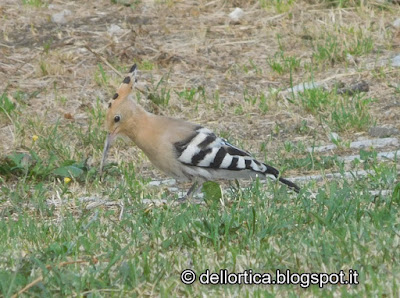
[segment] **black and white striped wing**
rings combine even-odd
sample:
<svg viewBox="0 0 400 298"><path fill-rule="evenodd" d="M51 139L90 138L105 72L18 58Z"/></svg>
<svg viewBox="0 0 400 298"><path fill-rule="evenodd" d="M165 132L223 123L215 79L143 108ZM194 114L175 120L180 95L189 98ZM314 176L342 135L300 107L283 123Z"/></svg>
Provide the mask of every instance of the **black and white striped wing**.
<svg viewBox="0 0 400 298"><path fill-rule="evenodd" d="M268 170L267 166L254 159L249 153L238 148L229 143L224 139L217 137L213 132L206 128L199 127L191 136L184 140L174 144L180 162L188 166L192 166L205 168L231 170L234 171L249 170L257 172L264 173Z"/></svg>

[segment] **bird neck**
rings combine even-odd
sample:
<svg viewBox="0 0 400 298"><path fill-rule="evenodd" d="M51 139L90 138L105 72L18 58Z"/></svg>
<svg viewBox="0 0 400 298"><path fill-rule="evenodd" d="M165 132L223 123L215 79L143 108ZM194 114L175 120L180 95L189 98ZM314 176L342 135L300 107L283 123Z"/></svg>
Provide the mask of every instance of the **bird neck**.
<svg viewBox="0 0 400 298"><path fill-rule="evenodd" d="M125 134L148 156L154 155L157 150L159 138L162 136L162 133L166 128L160 120L161 116L156 115L149 112L140 107L135 114L134 117L130 118L130 124L129 122L130 129Z"/></svg>
<svg viewBox="0 0 400 298"><path fill-rule="evenodd" d="M146 128L150 114L139 105L135 103L132 103L135 105L133 106L131 115L128 120L124 134L129 137L132 141L136 142L139 134L141 130L142 131Z"/></svg>

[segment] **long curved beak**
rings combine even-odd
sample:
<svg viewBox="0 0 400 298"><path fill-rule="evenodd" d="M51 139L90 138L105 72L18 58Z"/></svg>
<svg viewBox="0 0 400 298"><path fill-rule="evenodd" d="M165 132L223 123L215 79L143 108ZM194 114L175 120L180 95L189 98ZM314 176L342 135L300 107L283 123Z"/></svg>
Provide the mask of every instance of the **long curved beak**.
<svg viewBox="0 0 400 298"><path fill-rule="evenodd" d="M99 170L100 175L102 175L104 164L106 160L108 152L111 146L115 139L115 135L111 133L108 133L107 137L105 141L102 158L100 166L100 172Z"/></svg>

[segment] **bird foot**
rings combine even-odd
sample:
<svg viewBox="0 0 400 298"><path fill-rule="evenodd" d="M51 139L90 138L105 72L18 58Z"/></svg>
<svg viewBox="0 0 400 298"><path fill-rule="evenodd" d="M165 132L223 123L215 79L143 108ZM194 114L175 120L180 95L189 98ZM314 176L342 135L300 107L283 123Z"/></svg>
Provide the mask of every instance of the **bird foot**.
<svg viewBox="0 0 400 298"><path fill-rule="evenodd" d="M190 201L190 197L189 199L186 195L184 196L179 198L175 200L177 203L181 204L186 203Z"/></svg>

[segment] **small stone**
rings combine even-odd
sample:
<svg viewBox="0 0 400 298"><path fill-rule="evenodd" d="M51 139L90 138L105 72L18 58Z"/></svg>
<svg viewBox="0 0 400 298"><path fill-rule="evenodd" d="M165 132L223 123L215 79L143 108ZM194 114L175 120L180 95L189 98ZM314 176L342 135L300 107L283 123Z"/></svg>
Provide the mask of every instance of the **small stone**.
<svg viewBox="0 0 400 298"><path fill-rule="evenodd" d="M235 10L230 13L229 16L230 17L232 21L237 22L241 21L240 20L244 15L244 11L240 8L236 7Z"/></svg>
<svg viewBox="0 0 400 298"><path fill-rule="evenodd" d="M352 55L348 53L346 55L346 60L351 63L356 64L357 64L356 61L355 57Z"/></svg>
<svg viewBox="0 0 400 298"><path fill-rule="evenodd" d="M67 23L67 19L64 17L72 14L71 10L65 9L64 10L58 13L53 14L51 17L51 21L58 24L65 24Z"/></svg>
<svg viewBox="0 0 400 298"><path fill-rule="evenodd" d="M396 28L400 28L400 18L398 18L391 24Z"/></svg>
<svg viewBox="0 0 400 298"><path fill-rule="evenodd" d="M172 186L176 184L176 180L174 179L168 179L166 180L160 181L154 180L156 181L152 181L147 184L150 186L158 186L163 185Z"/></svg>
<svg viewBox="0 0 400 298"><path fill-rule="evenodd" d="M392 57L391 64L394 68L395 67L400 67L400 55L395 56L393 59Z"/></svg>
<svg viewBox="0 0 400 298"><path fill-rule="evenodd" d="M107 32L111 35L117 34L123 32L123 28L122 30L121 27L117 25L113 24L108 28Z"/></svg>
<svg viewBox="0 0 400 298"><path fill-rule="evenodd" d="M368 132L370 136L375 137L381 138L388 137L396 135L398 135L400 132L397 128L391 127L371 127Z"/></svg>
<svg viewBox="0 0 400 298"><path fill-rule="evenodd" d="M315 89L321 87L321 84L317 82L307 82L299 84L295 86L294 86L291 88L286 89L287 92L296 92L294 93L300 92L304 92L304 90Z"/></svg>

